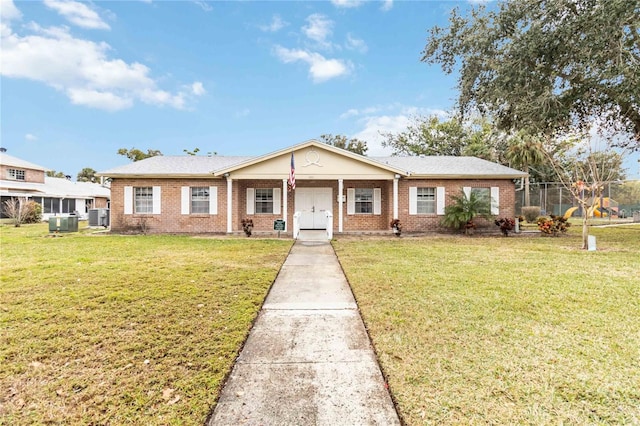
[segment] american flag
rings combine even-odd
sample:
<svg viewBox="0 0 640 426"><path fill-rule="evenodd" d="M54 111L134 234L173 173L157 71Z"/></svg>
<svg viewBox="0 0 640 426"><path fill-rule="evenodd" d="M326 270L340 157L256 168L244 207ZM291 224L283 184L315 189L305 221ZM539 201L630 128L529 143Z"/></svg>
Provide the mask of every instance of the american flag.
<svg viewBox="0 0 640 426"><path fill-rule="evenodd" d="M289 186L290 190L294 190L295 188L295 174L294 155L292 151L291 156L291 164L289 176Z"/></svg>

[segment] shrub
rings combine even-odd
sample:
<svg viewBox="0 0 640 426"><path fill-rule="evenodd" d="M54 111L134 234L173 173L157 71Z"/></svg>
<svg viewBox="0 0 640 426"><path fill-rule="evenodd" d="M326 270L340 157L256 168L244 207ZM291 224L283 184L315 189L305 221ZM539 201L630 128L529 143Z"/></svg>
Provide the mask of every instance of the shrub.
<svg viewBox="0 0 640 426"><path fill-rule="evenodd" d="M37 223L41 222L42 218L42 206L34 201L28 201L27 204L27 210L28 212L24 222L30 224Z"/></svg>
<svg viewBox="0 0 640 426"><path fill-rule="evenodd" d="M3 202L2 208L5 215L13 220L15 227L20 227L22 223L36 223L40 221L41 217L41 206L33 201L28 201L25 197L12 198Z"/></svg>
<svg viewBox="0 0 640 426"><path fill-rule="evenodd" d="M538 206L530 206L526 207L522 207L521 212L524 217L528 223L536 223L537 220L541 213L541 208Z"/></svg>
<svg viewBox="0 0 640 426"><path fill-rule="evenodd" d="M541 232L548 235L555 236L559 236L560 233L565 233L570 225L565 217L552 215L549 218L545 217L539 217L537 221L538 227Z"/></svg>
<svg viewBox="0 0 640 426"><path fill-rule="evenodd" d="M247 237L251 237L253 228L253 223L252 219L250 219L244 218L246 219L242 219L241 223L244 231Z"/></svg>
<svg viewBox="0 0 640 426"><path fill-rule="evenodd" d="M473 192L470 193L469 197L461 190L460 195L452 196L453 203L445 208L445 214L442 223L445 227L457 230L464 230L465 234L471 234L476 226L473 220L476 217L488 217L490 214L490 205L486 199Z"/></svg>
<svg viewBox="0 0 640 426"><path fill-rule="evenodd" d="M504 218L500 218L495 220L494 222L496 226L499 226L501 231L504 236L508 236L508 232L513 230L515 226L515 220L511 218L505 217Z"/></svg>

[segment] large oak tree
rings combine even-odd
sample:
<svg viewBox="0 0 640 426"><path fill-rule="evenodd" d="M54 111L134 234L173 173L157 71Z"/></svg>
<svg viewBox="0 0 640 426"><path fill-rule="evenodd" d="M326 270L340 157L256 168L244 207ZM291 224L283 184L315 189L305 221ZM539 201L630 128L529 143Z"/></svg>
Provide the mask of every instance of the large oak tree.
<svg viewBox="0 0 640 426"><path fill-rule="evenodd" d="M622 144L640 150L640 0L520 0L473 8L468 16L463 16L457 8L451 12L449 27L432 27L421 60L430 64L440 64L445 72L451 73L459 67L459 108L464 115L479 110L490 114L500 129L510 131L526 129L531 134L544 134L551 137L568 132L588 129L594 123L628 136Z"/></svg>

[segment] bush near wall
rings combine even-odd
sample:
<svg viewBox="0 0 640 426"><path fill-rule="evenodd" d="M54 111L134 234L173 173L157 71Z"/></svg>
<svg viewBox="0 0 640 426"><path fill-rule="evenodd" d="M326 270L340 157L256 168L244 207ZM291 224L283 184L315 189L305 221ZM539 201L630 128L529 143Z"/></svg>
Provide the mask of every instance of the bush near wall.
<svg viewBox="0 0 640 426"><path fill-rule="evenodd" d="M521 212L522 214L525 218L528 223L536 223L538 218L541 214L541 210L540 206L528 206L526 207L522 207Z"/></svg>

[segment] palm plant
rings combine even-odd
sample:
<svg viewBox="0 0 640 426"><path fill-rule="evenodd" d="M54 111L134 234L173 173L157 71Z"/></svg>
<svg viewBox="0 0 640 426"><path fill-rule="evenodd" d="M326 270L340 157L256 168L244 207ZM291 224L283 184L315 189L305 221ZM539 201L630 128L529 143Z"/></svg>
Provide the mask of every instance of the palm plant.
<svg viewBox="0 0 640 426"><path fill-rule="evenodd" d="M464 230L465 234L470 234L475 227L474 219L477 217L482 217L486 218L490 216L490 202L484 197L475 192L471 191L468 196L462 189L460 194L451 197L453 203L445 207L445 212L442 223L445 227L457 230Z"/></svg>
<svg viewBox="0 0 640 426"><path fill-rule="evenodd" d="M524 178L525 186L525 194L524 207L530 206L529 174L530 170L530 166L535 166L544 163L545 157L543 146L536 138L523 132L518 132L509 143L506 154L506 158L516 167L520 167L528 175Z"/></svg>

